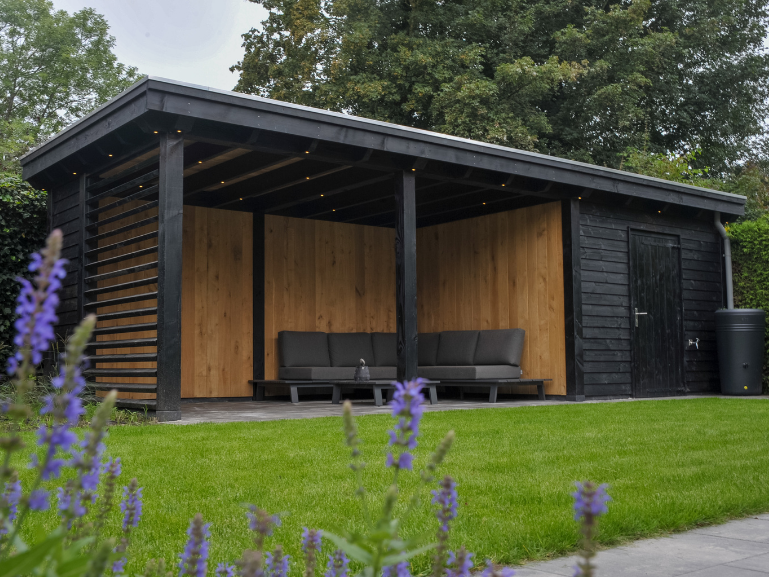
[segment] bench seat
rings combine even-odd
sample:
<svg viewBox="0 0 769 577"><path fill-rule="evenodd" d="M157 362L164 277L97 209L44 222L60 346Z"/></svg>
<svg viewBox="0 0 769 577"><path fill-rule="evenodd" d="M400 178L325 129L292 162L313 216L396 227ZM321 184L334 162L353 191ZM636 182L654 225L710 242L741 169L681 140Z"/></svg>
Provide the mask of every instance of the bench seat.
<svg viewBox="0 0 769 577"><path fill-rule="evenodd" d="M466 366L434 366L418 367L418 376L426 379L443 381L446 380L467 380L490 379L518 379L521 375L521 370L519 367L510 365L470 365Z"/></svg>
<svg viewBox="0 0 769 577"><path fill-rule="evenodd" d="M331 381L332 380L353 380L356 367L281 367L279 370L279 379L286 380ZM390 379L395 380L397 376L397 371L396 367L377 367L369 366L370 378L374 380Z"/></svg>

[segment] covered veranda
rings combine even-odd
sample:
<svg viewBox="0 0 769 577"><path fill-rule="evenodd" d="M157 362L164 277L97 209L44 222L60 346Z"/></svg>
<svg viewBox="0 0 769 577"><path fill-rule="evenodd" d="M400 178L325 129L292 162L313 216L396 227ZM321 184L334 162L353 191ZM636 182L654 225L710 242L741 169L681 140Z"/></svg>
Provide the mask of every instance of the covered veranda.
<svg viewBox="0 0 769 577"><path fill-rule="evenodd" d="M49 192L49 224L64 231L69 274L59 315L59 334L65 336L85 313L99 314L90 375L99 389L118 388L122 406L154 410L161 421L179 419L182 399L232 399L252 397L251 379L276 379L278 366L278 331L397 332L397 378L417 376L417 332L496 328L525 328L523 375L549 379L547 397L584 400L585 388L582 355L582 293L580 256L580 203L617 204L690 218L715 210L736 214L742 205L726 195L546 156L259 98L147 77L23 158L24 178Z"/></svg>

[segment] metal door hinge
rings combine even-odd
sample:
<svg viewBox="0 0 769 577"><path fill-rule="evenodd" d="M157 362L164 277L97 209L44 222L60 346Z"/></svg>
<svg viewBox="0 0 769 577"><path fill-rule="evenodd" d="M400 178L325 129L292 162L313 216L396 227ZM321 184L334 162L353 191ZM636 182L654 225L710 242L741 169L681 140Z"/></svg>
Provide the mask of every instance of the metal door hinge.
<svg viewBox="0 0 769 577"><path fill-rule="evenodd" d="M635 317L635 327L638 327L639 325L638 319L639 315L646 315L649 313L645 312L638 312L638 308L636 308L634 309Z"/></svg>

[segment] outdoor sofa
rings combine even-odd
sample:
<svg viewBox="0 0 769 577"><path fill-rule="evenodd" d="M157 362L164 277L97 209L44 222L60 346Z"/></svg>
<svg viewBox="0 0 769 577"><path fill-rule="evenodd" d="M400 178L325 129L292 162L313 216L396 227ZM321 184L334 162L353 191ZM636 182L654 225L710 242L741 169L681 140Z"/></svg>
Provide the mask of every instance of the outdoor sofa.
<svg viewBox="0 0 769 577"><path fill-rule="evenodd" d="M418 376L431 381L439 381L441 386L479 387L489 388L491 403L496 401L498 387L513 384L531 384L537 386L540 399L544 398L544 379L521 379L520 363L523 349L525 333L523 329L446 331L418 334ZM253 381L256 399L263 398L264 386L270 384L284 384L292 386L292 401L297 402L297 388L323 385L335 381L352 380L360 359L365 359L372 380L396 379L397 349L397 337L395 333L338 333L281 331L278 335L279 368L278 381Z"/></svg>

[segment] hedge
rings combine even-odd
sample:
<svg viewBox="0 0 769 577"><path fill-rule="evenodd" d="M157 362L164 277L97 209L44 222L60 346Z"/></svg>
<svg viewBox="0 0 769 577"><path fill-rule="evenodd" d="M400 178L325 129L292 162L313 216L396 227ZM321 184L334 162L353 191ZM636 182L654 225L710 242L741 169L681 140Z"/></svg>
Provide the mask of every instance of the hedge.
<svg viewBox="0 0 769 577"><path fill-rule="evenodd" d="M732 241L735 308L759 308L769 312L769 212L765 214L756 220L745 221L729 225L729 235ZM769 392L769 330L767 330L765 345L766 352L763 369L763 382L764 392Z"/></svg>
<svg viewBox="0 0 769 577"><path fill-rule="evenodd" d="M0 375L4 375L5 362L12 349L14 312L16 307L15 302L19 289L18 276L31 276L27 269L30 254L39 249L44 244L47 232L46 192L35 189L15 175L0 173L0 364Z"/></svg>

